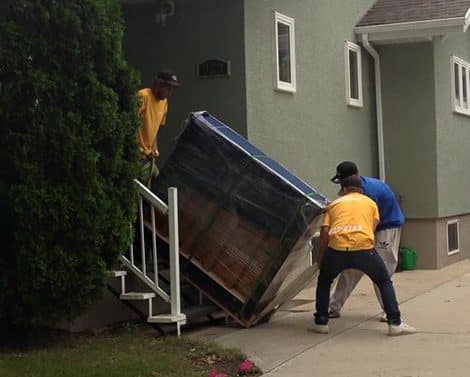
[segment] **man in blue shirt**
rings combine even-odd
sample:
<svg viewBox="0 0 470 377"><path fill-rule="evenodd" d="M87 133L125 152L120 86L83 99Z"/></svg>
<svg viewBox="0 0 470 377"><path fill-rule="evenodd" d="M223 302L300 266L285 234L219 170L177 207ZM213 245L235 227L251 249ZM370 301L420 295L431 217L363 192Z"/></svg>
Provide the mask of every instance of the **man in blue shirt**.
<svg viewBox="0 0 470 377"><path fill-rule="evenodd" d="M394 193L387 184L380 180L375 178L360 176L363 187L363 193L374 201L377 205L379 212L380 222L376 229L375 238L375 248L379 254L383 259L390 277L392 276L396 269L398 261L398 256L401 233L401 228L404 223L404 217ZM340 312L345 302L363 275L362 271L354 270L345 270L340 275L334 292L330 300L330 318L336 318L340 317ZM334 183L339 183L343 179L350 176L359 176L358 169L354 162L348 161L343 161L336 167L336 175L330 179ZM383 305L378 287L374 286L377 297L383 310ZM381 320L386 322L386 318L382 316Z"/></svg>

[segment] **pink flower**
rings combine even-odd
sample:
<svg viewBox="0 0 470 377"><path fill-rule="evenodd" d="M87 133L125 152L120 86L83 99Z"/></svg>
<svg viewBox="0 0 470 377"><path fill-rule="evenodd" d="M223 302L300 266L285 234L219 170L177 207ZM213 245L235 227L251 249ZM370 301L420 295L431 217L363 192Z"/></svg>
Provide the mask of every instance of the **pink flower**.
<svg viewBox="0 0 470 377"><path fill-rule="evenodd" d="M241 372L245 372L249 370L254 366L253 362L248 359L246 359L240 363L239 367L239 371Z"/></svg>
<svg viewBox="0 0 470 377"><path fill-rule="evenodd" d="M226 374L219 372L215 369L211 369L208 375L208 377L229 377Z"/></svg>

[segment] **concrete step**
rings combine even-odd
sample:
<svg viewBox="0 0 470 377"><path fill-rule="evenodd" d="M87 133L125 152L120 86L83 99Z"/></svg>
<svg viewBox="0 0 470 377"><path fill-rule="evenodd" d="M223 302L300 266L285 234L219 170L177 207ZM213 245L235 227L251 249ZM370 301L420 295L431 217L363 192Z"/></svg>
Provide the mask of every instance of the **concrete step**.
<svg viewBox="0 0 470 377"><path fill-rule="evenodd" d="M125 276L127 275L127 271L121 270L115 270L113 271L108 271L108 276L111 277L120 277Z"/></svg>
<svg viewBox="0 0 470 377"><path fill-rule="evenodd" d="M120 295L120 299L123 300L147 300L156 297L156 294L152 292L129 292Z"/></svg>
<svg viewBox="0 0 470 377"><path fill-rule="evenodd" d="M157 315L149 317L148 320L149 323L174 323L178 322L182 325L186 323L186 315L184 314L175 315L167 314L159 314L161 315Z"/></svg>

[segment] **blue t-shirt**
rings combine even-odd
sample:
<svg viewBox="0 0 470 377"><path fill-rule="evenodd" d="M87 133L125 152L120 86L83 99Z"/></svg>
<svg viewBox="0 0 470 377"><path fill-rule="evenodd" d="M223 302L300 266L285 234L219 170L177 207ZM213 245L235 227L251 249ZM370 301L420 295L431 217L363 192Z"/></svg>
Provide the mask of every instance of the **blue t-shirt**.
<svg viewBox="0 0 470 377"><path fill-rule="evenodd" d="M377 205L380 217L380 223L377 227L376 231L399 227L404 224L404 217L394 193L387 184L380 180L374 178L361 176L364 194L372 199Z"/></svg>

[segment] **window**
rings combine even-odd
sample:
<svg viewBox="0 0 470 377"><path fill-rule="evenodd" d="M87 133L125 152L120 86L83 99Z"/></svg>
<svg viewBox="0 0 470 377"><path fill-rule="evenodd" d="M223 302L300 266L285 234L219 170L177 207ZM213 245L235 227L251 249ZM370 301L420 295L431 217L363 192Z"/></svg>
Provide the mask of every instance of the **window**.
<svg viewBox="0 0 470 377"><path fill-rule="evenodd" d="M276 77L275 88L278 90L295 93L296 89L295 60L295 24L294 20L275 11L275 65Z"/></svg>
<svg viewBox="0 0 470 377"><path fill-rule="evenodd" d="M452 88L453 108L455 112L461 113L466 115L470 115L470 105L468 96L469 92L469 76L470 64L461 59L457 57L453 56L451 60L452 66Z"/></svg>
<svg viewBox="0 0 470 377"><path fill-rule="evenodd" d="M360 46L352 42L346 41L345 46L345 64L346 96L346 103L351 106L361 107L363 106L362 91L362 75L361 52Z"/></svg>
<svg viewBox="0 0 470 377"><path fill-rule="evenodd" d="M456 220L452 220L447 222L447 249L448 255L451 255L459 252L459 221L457 218Z"/></svg>

